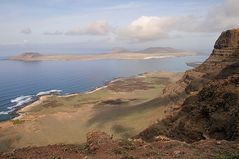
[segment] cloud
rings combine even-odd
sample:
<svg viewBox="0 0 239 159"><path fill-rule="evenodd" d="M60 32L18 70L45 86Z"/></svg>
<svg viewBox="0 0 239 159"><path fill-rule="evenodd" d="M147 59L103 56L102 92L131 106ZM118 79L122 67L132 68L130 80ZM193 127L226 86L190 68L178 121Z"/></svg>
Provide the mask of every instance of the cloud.
<svg viewBox="0 0 239 159"><path fill-rule="evenodd" d="M216 32L232 28L239 27L239 20L238 22L239 16L239 9L238 0L225 0L222 5L216 6L214 7L209 10L205 18L200 22L195 30L196 31L215 32Z"/></svg>
<svg viewBox="0 0 239 159"><path fill-rule="evenodd" d="M109 25L107 21L101 20L100 21L96 21L91 23L86 27L84 28L78 27L70 30L65 33L65 35L105 35L109 34L113 30L111 26Z"/></svg>
<svg viewBox="0 0 239 159"><path fill-rule="evenodd" d="M63 32L57 31L53 31L55 32L45 32L42 34L47 35L54 35L52 36L57 35L63 35Z"/></svg>
<svg viewBox="0 0 239 159"><path fill-rule="evenodd" d="M155 41L160 39L172 37L176 37L175 32L181 33L197 33L204 34L220 32L223 30L239 27L239 9L238 0L225 0L222 4L209 8L209 10L205 16L173 16L169 17L161 16L143 16L138 18L134 20L129 24L125 27L118 29L118 38L134 42L140 42Z"/></svg>
<svg viewBox="0 0 239 159"><path fill-rule="evenodd" d="M30 28L26 28L22 30L21 29L21 33L27 35L31 34L32 32Z"/></svg>
<svg viewBox="0 0 239 159"><path fill-rule="evenodd" d="M188 24L192 22L193 21L193 17L189 16L173 17L169 17L151 16L142 16L133 21L127 26L123 28L119 29L118 36L122 39L126 39L126 40L143 42L144 41L150 41L157 40L162 38L166 38L170 37L170 33L174 31L178 31L181 30L181 31L189 29Z"/></svg>
<svg viewBox="0 0 239 159"><path fill-rule="evenodd" d="M103 20L99 20L91 23L85 26L77 27L73 27L72 29L66 30L63 32L58 31L48 32L42 34L52 36L58 35L75 36L101 36L108 37L109 41L118 42L144 42L155 41L168 38L176 38L188 35L192 36L196 34L202 36L213 33L217 33L227 29L233 28L239 26L239 9L238 0L225 0L221 3L210 7L206 14L199 14L179 16L178 15L172 16L142 16L137 18L126 24L116 27L112 27L107 21ZM143 4L137 3L128 3L128 4L106 7L100 9L107 10L120 10L134 8L138 7L142 7ZM31 28L27 28L21 31L25 34L31 34ZM64 1L64 0L58 0L60 1ZM54 1L59 1L57 0L53 0Z"/></svg>

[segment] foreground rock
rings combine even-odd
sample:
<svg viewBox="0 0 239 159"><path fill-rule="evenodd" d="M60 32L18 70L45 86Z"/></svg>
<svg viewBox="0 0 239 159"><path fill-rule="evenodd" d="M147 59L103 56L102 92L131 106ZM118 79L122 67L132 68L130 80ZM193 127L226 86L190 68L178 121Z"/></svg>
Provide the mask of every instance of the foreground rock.
<svg viewBox="0 0 239 159"><path fill-rule="evenodd" d="M43 147L25 148L16 150L10 153L7 153L0 155L0 159L7 159L11 158L22 159L66 159L64 158L73 159L139 159L143 158L152 159L162 158L167 159L178 158L191 159L195 159L216 158L220 157L227 158L225 157L238 158L239 147L237 143L235 142L208 140L192 143L194 144L189 144L182 142L165 138L166 137L158 136L154 142L150 143L145 142L141 140L131 140L133 139L125 140L113 140L112 137L102 132L92 132L87 135L87 140L86 144L78 145L52 145Z"/></svg>

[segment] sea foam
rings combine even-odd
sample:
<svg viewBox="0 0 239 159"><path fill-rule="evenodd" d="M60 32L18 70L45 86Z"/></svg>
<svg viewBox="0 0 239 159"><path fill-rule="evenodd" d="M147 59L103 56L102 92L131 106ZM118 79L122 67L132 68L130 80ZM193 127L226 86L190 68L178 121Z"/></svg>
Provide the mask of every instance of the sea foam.
<svg viewBox="0 0 239 159"><path fill-rule="evenodd" d="M0 115L6 115L10 113L11 113L16 110L17 107L20 107L35 101L38 97L51 94L59 94L63 91L62 90L58 90L54 89L52 90L46 91L42 91L38 93L35 95L20 96L16 98L11 100L11 103L14 103L15 105L7 107L8 110L4 111L0 111Z"/></svg>
<svg viewBox="0 0 239 159"><path fill-rule="evenodd" d="M40 96L52 94L59 94L63 91L61 90L50 90L48 91L44 91L40 92L35 96Z"/></svg>
<svg viewBox="0 0 239 159"><path fill-rule="evenodd" d="M2 111L1 110L0 115L6 115L14 111L14 109L6 111Z"/></svg>
<svg viewBox="0 0 239 159"><path fill-rule="evenodd" d="M11 103L17 103L14 105L7 108L10 109L11 109L22 106L22 105L32 102L34 100L34 96L33 95L29 95L27 96L21 96L16 98L12 100L11 99Z"/></svg>

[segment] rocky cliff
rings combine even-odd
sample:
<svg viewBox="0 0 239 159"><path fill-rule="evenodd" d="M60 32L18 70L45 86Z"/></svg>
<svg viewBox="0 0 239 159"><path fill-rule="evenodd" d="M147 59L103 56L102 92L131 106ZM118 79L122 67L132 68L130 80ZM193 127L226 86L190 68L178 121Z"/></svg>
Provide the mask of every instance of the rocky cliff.
<svg viewBox="0 0 239 159"><path fill-rule="evenodd" d="M204 72L209 73L214 75L218 73L223 69L228 66L234 63L239 60L239 29L235 29L231 30L228 30L222 33L216 42L214 46L214 48L211 55L210 56L205 62L196 69L196 71Z"/></svg>
<svg viewBox="0 0 239 159"><path fill-rule="evenodd" d="M138 137L148 140L153 140L155 136L162 134L174 139L190 142L198 141L202 139L210 138L230 140L239 140L239 29L234 29L223 32L216 42L212 53L206 61L198 67L192 70L186 72L184 77L176 84L185 92L183 96L187 98L183 101L179 111L174 115L158 123L153 125L141 133L140 133Z"/></svg>
<svg viewBox="0 0 239 159"><path fill-rule="evenodd" d="M239 61L239 29L231 29L233 30L228 30L223 32L215 43L214 48L211 54L207 60L200 65L194 69L186 71L186 72L181 80L176 83L176 85L173 85L172 88L166 88L170 90L169 91L165 90L166 94L173 94L184 91L188 94L200 91L206 83L207 83L211 80L215 79L218 74L223 70L227 68L228 72L230 70L234 70L233 68L229 67L229 66L233 65Z"/></svg>

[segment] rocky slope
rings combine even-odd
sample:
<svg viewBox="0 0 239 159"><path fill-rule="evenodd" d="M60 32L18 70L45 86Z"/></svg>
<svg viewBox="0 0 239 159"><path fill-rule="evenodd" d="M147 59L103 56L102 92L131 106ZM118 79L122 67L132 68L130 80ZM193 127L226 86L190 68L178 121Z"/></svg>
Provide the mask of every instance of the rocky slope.
<svg viewBox="0 0 239 159"><path fill-rule="evenodd" d="M152 126L141 133L137 136L147 140L153 140L155 136L162 134L174 139L189 142L200 141L198 140L209 138L231 140L239 140L239 70L239 29L234 29L223 32L216 42L212 53L208 59L200 66L192 70L186 72L184 76L177 84L181 86L181 90L185 90L184 98L185 96L186 98L183 102L180 110L172 116Z"/></svg>

